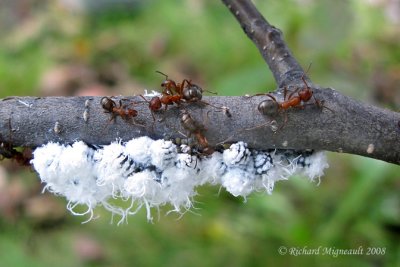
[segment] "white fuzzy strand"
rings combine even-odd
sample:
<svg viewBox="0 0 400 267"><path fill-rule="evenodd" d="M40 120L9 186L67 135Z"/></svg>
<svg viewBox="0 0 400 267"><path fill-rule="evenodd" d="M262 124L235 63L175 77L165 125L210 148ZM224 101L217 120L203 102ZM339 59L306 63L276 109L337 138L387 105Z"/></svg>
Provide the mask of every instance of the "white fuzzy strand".
<svg viewBox="0 0 400 267"><path fill-rule="evenodd" d="M192 152L189 146L178 147L170 141L162 140L153 140L148 137L144 136L130 140L126 143L117 141L105 146L90 147L81 141L68 145L63 145L56 143L50 143L36 149L33 154L34 158L31 162L40 177L45 189L55 194L63 196L68 200L67 208L73 215L88 216L90 221L94 216L94 208L98 205L102 205L113 214L121 215L120 223L126 221L127 216L135 214L142 206L146 208L148 220L152 220L151 210L166 205L172 206L174 211L182 214L193 207L193 199L197 193L195 188L205 184L220 185L234 196L245 198L253 192L263 192L271 194L277 181L289 179L292 175L299 174L307 177L312 181L321 177L328 165L324 151L304 151L280 150L260 151L248 148L246 143L240 142L233 144L222 152L217 151L210 156L200 155ZM111 205L109 198L118 198L132 204L127 208ZM76 208L81 205L86 206L84 212L78 212Z"/></svg>

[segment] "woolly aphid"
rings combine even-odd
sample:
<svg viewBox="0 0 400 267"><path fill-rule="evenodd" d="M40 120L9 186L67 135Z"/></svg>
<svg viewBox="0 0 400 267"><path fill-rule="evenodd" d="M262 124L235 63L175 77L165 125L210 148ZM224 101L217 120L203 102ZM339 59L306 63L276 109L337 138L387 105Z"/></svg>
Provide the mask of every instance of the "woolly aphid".
<svg viewBox="0 0 400 267"><path fill-rule="evenodd" d="M190 147L183 145L179 147L170 141L162 140L153 140L148 137L144 136L125 142L117 141L105 146L90 147L81 141L68 145L63 145L56 143L49 143L34 150L32 163L44 185L44 189L58 195L64 196L68 201L67 208L75 215L81 215L90 214L89 221L93 216L93 209L100 204L113 213L121 216L121 222L126 220L127 216L135 214L141 207L146 207L148 220L152 220L151 209L166 205L171 205L174 212L182 213L192 208L197 187L205 184L220 185L236 197L241 196L245 198L256 190L271 194L277 181L284 180L295 174L307 176L312 181L321 177L328 166L324 152L308 151L278 150L261 151L248 148L246 143L242 142L235 143L221 153L217 151L208 157L191 153ZM128 207L123 208L109 204L113 198L122 199L128 203ZM74 210L79 204L88 207L86 212L79 213Z"/></svg>

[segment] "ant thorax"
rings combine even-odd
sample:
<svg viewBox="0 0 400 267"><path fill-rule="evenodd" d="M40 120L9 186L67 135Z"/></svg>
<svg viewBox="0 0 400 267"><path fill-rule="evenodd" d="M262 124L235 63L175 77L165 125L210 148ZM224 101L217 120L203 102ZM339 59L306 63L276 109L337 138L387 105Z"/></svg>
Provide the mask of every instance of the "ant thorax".
<svg viewBox="0 0 400 267"><path fill-rule="evenodd" d="M259 150L248 148L247 144L243 142L234 143L229 148L222 151L211 151L208 156L201 155L187 145L176 145L173 141L163 140L153 140L144 136L125 142L117 141L105 146L88 145L81 141L68 145L49 143L36 149L33 153L34 157L31 163L39 175L47 190L57 195L64 196L68 202L67 208L75 215L89 215L89 220L93 218L95 206L101 205L113 213L121 216L120 222L125 222L128 215L133 215L141 207L146 207L148 220L152 220L151 208L166 205L172 206L174 211L182 213L193 207L193 199L196 194L197 187L206 184L219 185L235 196L247 197L250 193L263 191L270 195L277 181L286 180L293 175L302 175L313 181L318 180L328 166L324 152L310 151L276 150ZM124 208L115 203L114 199L121 199L132 204ZM74 208L79 205L87 206L87 211L79 213Z"/></svg>

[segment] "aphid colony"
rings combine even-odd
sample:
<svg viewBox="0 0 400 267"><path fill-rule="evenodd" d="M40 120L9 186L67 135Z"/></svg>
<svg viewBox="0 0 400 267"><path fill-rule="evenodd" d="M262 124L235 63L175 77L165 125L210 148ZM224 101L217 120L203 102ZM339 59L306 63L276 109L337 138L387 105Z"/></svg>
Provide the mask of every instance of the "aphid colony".
<svg viewBox="0 0 400 267"><path fill-rule="evenodd" d="M181 213L186 211L192 207L192 200L196 193L195 188L206 183L220 185L233 195L245 197L255 191L264 191L270 194L276 181L285 180L290 176L297 174L305 175L311 180L319 179L327 165L324 153L311 151L305 152L299 152L288 150L261 151L249 149L245 143L241 142L232 144L229 149L214 152L211 156L206 157L192 154L189 147L185 145L177 146L172 141L156 140L144 136L125 143L116 141L109 145L96 147L90 146L81 141L68 145L63 145L56 143L49 143L36 149L33 153L34 157L31 163L39 175L47 190L55 194L64 196L68 201L67 207L74 215L82 215L89 214L89 221L93 216L93 209L98 205L102 205L113 213L121 216L121 222L144 206L147 210L147 219L152 219L150 210L168 204L172 206L173 211ZM123 208L110 204L110 200L120 198L128 204ZM75 207L79 205L87 206L87 212L77 213Z"/></svg>
<svg viewBox="0 0 400 267"><path fill-rule="evenodd" d="M232 117L227 107L218 107L202 100L202 95L204 91L215 94L215 93L206 90L186 79L179 83L169 79L167 75L158 71L157 72L165 76L165 80L161 84L162 90L161 94L155 92L152 94L138 95L144 101L134 102L132 101L127 104L123 104L121 99L118 104L109 97L105 97L101 98L100 102L105 113L111 114L111 122L119 115L123 120L130 120L138 115L138 111L132 107L143 102L147 104L153 118L153 128L156 121L154 113L161 110L164 104L164 111L167 111L169 105L175 105L180 106L183 104L199 103L204 105L208 105L216 109L222 110L228 117ZM213 153L214 149L209 144L204 134L206 129L204 125L194 119L189 112L183 109L180 115L180 120L182 127L186 130L188 135L194 137L197 142L198 152L204 155L209 155ZM150 101L144 96L151 96Z"/></svg>
<svg viewBox="0 0 400 267"><path fill-rule="evenodd" d="M181 107L180 122L188 137L193 137L196 146L179 145L167 140L153 140L145 136L125 142L117 141L105 146L88 145L81 141L68 145L49 143L36 149L33 154L34 158L30 162L38 173L47 190L55 194L64 196L68 201L67 208L75 215L89 215L89 220L93 218L93 209L98 205L102 205L113 213L121 216L120 222L125 221L128 215L134 214L142 207L146 207L148 220L152 220L151 209L168 204L172 206L172 210L181 213L191 209L193 198L196 194L196 187L207 183L222 186L233 195L245 197L255 191L263 191L271 194L276 181L284 180L293 175L298 174L306 176L313 181L323 175L323 170L328 167L324 152L309 151L277 150L260 151L248 148L246 143L240 142L232 144L229 149L217 149L209 144L205 135L206 126L195 120L190 113L180 105L198 103L222 110L228 117L232 116L227 107L216 107L202 100L202 88L185 79L179 84L160 72L165 78L161 85L163 91L152 95L140 96L143 101L124 104L120 99L117 104L111 97L103 97L100 103L105 112L111 115L110 121L115 120L118 116L127 121L137 116L138 112L133 106L143 103L147 103L153 118L153 127L156 120L154 113L174 104ZM313 92L302 76L305 87L296 89L288 95L285 87L283 101L279 102L272 94L265 94L269 99L261 102L257 108L263 115L273 115L293 107L303 108L313 96ZM0 154L26 164L30 158L4 144L0 148ZM124 200L125 206L121 208L109 200L116 199ZM76 212L76 206L87 206L86 212ZM317 107L324 107L322 103L314 98ZM88 118L88 106L85 102L86 122ZM280 128L284 127L287 117Z"/></svg>

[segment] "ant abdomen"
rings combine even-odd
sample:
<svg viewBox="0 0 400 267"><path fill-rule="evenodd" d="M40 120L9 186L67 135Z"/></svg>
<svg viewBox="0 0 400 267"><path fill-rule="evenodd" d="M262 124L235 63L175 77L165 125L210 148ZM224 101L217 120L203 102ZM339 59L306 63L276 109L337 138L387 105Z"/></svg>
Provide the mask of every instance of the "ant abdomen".
<svg viewBox="0 0 400 267"><path fill-rule="evenodd" d="M277 102L271 99L267 99L269 100L265 100L259 103L258 107L258 111L264 115L272 115L276 113L277 113L279 107Z"/></svg>
<svg viewBox="0 0 400 267"><path fill-rule="evenodd" d="M190 86L183 89L183 97L186 101L190 102L194 102L199 101L202 99L202 89L198 86L194 84L191 84Z"/></svg>
<svg viewBox="0 0 400 267"><path fill-rule="evenodd" d="M100 101L101 104L103 108L104 109L110 112L112 112L113 108L116 106L114 101L108 97L103 97Z"/></svg>
<svg viewBox="0 0 400 267"><path fill-rule="evenodd" d="M159 97L154 97L150 100L149 104L149 108L153 111L156 111L160 109L161 109L162 105L162 103Z"/></svg>

